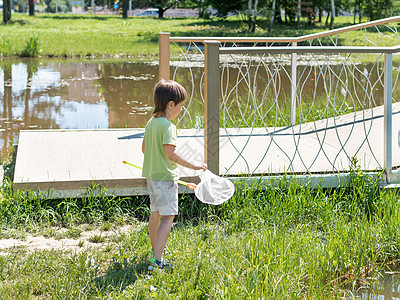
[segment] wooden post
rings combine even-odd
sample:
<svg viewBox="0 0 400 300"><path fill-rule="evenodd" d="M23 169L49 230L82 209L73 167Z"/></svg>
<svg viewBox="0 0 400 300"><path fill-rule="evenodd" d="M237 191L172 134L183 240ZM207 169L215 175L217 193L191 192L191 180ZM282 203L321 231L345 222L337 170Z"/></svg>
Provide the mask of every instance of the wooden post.
<svg viewBox="0 0 400 300"><path fill-rule="evenodd" d="M219 173L219 97L220 79L219 56L220 41L204 41L205 47L205 85L204 89L205 93L204 128L204 155L205 161L208 166L209 170L218 175Z"/></svg>
<svg viewBox="0 0 400 300"><path fill-rule="evenodd" d="M169 80L170 72L170 67L169 63L170 55L170 42L169 44L170 33L161 33L163 32L159 33L159 79L162 79Z"/></svg>
<svg viewBox="0 0 400 300"><path fill-rule="evenodd" d="M385 54L384 57L384 166L386 174L389 175L392 171L392 54Z"/></svg>
<svg viewBox="0 0 400 300"><path fill-rule="evenodd" d="M292 53L291 56L291 95L290 124L292 126L296 125L296 102L297 82L297 53ZM293 44L292 42L292 46L296 48L297 44L295 41Z"/></svg>

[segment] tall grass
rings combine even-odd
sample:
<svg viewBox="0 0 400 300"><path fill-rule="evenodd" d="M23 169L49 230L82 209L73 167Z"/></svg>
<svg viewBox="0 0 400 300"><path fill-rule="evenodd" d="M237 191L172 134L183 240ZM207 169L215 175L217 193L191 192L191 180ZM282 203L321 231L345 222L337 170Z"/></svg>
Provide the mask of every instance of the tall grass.
<svg viewBox="0 0 400 300"><path fill-rule="evenodd" d="M137 228L115 237L110 247L85 250L81 253L53 251L36 251L32 253L20 248L11 249L7 256L0 256L0 295L6 298L25 297L68 299L137 299L157 298L174 299L232 298L249 299L267 298L272 299L291 298L322 299L344 296L347 290L355 291L368 278L375 278L379 270L387 266L396 266L399 261L400 202L394 192L380 189L378 185L379 177L371 178L362 173L353 160L350 185L334 189L312 188L284 178L277 184L268 181L266 186L255 180L250 187L243 182L237 182L235 196L221 206L209 206L201 203L191 195L182 195L179 205L180 211L167 245L165 258L173 263L175 270L171 273L159 273L151 274L146 270L150 247L145 224L149 214L147 198L118 198L89 191L87 196L79 200L65 199L60 201L28 198L12 194L10 190L4 189L0 214L0 225L9 228L21 226L73 225L89 222L135 222Z"/></svg>
<svg viewBox="0 0 400 300"><path fill-rule="evenodd" d="M26 42L26 44L24 48L22 50L19 56L24 57L29 57L33 58L38 57L40 51L39 46L39 37L36 35L31 35Z"/></svg>

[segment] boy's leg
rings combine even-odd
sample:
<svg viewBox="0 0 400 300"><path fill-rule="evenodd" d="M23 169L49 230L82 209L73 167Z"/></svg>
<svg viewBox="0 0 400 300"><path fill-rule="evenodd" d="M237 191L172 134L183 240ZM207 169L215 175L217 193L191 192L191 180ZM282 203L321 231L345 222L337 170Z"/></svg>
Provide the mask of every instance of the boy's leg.
<svg viewBox="0 0 400 300"><path fill-rule="evenodd" d="M151 211L151 213L148 224L148 228L149 236L151 243L153 251L154 251L155 245L156 245L157 235L159 229L161 216L160 215L158 211Z"/></svg>
<svg viewBox="0 0 400 300"><path fill-rule="evenodd" d="M173 215L169 215L171 216L161 216L161 223L159 223L159 227L157 233L156 241L154 246L153 247L153 257L159 260L161 260L162 254L164 250L166 243L170 233L173 221L175 216Z"/></svg>

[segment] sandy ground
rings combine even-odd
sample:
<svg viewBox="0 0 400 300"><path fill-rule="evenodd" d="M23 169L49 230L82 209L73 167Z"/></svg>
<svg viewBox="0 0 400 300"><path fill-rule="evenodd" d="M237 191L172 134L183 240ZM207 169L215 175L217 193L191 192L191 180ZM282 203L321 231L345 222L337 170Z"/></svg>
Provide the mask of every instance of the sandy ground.
<svg viewBox="0 0 400 300"><path fill-rule="evenodd" d="M0 240L0 255L6 253L6 251L16 247L26 247L29 251L42 250L48 250L52 249L59 250L65 250L80 251L90 247L99 247L104 246L110 243L108 237L131 231L134 228L130 225L126 225L117 229L112 229L108 231L92 230L86 231L82 231L80 237L75 239L69 238L56 239L51 237L45 237L42 235L34 236L28 233L24 239L15 239L13 238ZM95 235L105 237L105 241L101 243L92 243L88 240Z"/></svg>

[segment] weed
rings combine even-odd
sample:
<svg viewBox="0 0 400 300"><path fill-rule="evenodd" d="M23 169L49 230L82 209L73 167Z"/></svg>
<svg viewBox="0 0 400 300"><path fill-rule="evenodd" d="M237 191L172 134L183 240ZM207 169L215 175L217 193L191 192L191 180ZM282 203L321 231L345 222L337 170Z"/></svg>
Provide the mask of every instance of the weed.
<svg viewBox="0 0 400 300"><path fill-rule="evenodd" d="M80 237L82 232L79 228L73 227L75 228L71 228L67 230L64 234L65 237L68 238L72 238L76 239Z"/></svg>
<svg viewBox="0 0 400 300"><path fill-rule="evenodd" d="M95 234L96 235L94 235L90 237L89 237L88 241L92 243L101 243L105 242L106 239L103 236Z"/></svg>
<svg viewBox="0 0 400 300"><path fill-rule="evenodd" d="M109 223L105 222L101 224L100 229L102 231L109 231L112 227L113 226Z"/></svg>
<svg viewBox="0 0 400 300"><path fill-rule="evenodd" d="M31 35L26 42L25 48L21 51L20 56L23 57L32 57L30 58L38 57L39 53L39 36L35 35Z"/></svg>

